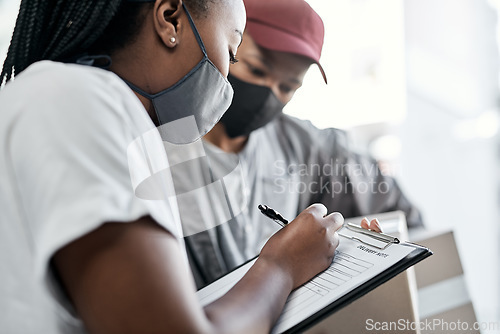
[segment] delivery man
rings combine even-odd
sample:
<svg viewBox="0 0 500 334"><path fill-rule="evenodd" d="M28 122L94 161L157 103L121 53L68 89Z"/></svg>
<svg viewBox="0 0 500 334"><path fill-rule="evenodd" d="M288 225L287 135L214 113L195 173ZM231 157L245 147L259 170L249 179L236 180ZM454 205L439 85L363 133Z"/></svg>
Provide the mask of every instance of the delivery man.
<svg viewBox="0 0 500 334"><path fill-rule="evenodd" d="M375 161L350 151L344 133L336 129L320 130L307 121L300 120L284 114L282 110L301 86L304 76L312 64L319 66L325 82L326 76L319 62L324 38L324 27L321 18L304 0L245 0L247 24L243 40L237 55L238 62L230 67L229 79L235 92L232 104L217 125L205 137L204 152L210 157L211 177L232 174L239 169L241 175L226 181L227 209L221 209L212 197L204 211L197 214L190 201L180 201L183 224L207 224L203 231L187 237L186 241L191 264L198 286L202 286L258 254L265 242L279 227L260 214L258 204L268 204L290 220L313 202L323 203L330 211L339 211L346 217L351 217L398 210L405 211L409 228L422 225L420 214L404 195L395 180L382 174ZM205 222L215 216L220 220L214 224ZM187 176L179 179L192 180L194 172ZM245 195L241 205L234 203ZM311 108L316 108L315 103L311 100ZM238 168L234 168L235 161L239 161Z"/></svg>

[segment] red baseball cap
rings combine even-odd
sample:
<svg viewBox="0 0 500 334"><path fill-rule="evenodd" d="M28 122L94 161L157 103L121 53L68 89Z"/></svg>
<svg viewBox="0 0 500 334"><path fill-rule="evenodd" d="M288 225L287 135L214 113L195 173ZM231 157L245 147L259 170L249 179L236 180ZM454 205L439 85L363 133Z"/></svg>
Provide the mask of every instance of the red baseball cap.
<svg viewBox="0 0 500 334"><path fill-rule="evenodd" d="M311 59L318 65L326 84L327 80L324 70L319 62L324 40L324 27L323 22L319 15L312 9L308 3L303 0L244 0L247 14L247 23L246 28L255 42L260 46L267 49L301 55Z"/></svg>

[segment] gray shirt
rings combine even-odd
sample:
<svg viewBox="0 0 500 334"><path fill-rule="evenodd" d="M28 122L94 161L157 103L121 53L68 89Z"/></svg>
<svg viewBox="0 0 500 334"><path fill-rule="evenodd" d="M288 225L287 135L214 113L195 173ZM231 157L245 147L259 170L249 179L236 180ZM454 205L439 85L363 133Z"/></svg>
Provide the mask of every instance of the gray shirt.
<svg viewBox="0 0 500 334"><path fill-rule="evenodd" d="M282 114L266 126L253 132L243 150L237 155L227 154L209 143L204 143L205 152L208 158L210 172L205 173L206 184L223 179L225 175L234 174L226 184L224 193L226 201L211 196L210 205L204 206L205 214L193 214L192 205L179 204L183 224L202 224L203 216L211 217L220 216L217 224L210 222L203 231L185 237L191 267L198 287L202 287L258 254L269 237L280 227L261 214L256 206L266 204L279 211L286 218L291 220L312 203L323 203L330 212L339 210L346 218L364 215L399 210L405 211L409 227L422 225L420 214L406 198L394 179L383 175L373 159L349 151L345 134L337 129L320 130L310 123ZM189 179L200 178L199 171L184 168L181 175L173 175L180 182L190 183ZM228 216L224 218L219 206L228 206ZM234 198L240 199L236 204ZM178 184L177 189L183 188Z"/></svg>

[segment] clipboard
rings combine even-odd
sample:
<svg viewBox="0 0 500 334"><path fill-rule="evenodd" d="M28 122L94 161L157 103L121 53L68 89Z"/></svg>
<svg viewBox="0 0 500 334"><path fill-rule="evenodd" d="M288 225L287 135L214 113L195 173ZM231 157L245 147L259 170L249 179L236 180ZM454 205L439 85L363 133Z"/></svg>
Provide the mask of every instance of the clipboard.
<svg viewBox="0 0 500 334"><path fill-rule="evenodd" d="M347 293L324 308L292 327L284 331L276 333L284 333L288 334L295 333L301 333L337 311L348 305L384 283L388 281L407 269L428 257L432 255L432 251L425 247L409 242L400 242L399 245L405 247L413 247L414 249L411 253L384 272L372 278L363 284Z"/></svg>
<svg viewBox="0 0 500 334"><path fill-rule="evenodd" d="M382 250L386 248L392 243L399 244L400 240L393 236L384 233L380 233L365 229L359 226L349 222L346 222L343 226L338 232L339 235L343 237L348 239L355 240L362 243Z"/></svg>
<svg viewBox="0 0 500 334"><path fill-rule="evenodd" d="M374 237L371 233L362 233L358 230L359 226L350 226L346 223L339 233L344 235L331 266L291 293L280 317L271 333L297 333L302 332L342 308L356 300L415 264L432 255L432 251L422 246L408 242L402 242L398 239L389 235L385 235L381 238ZM197 294L201 304L205 305L225 294L246 273L258 257L255 257L207 286L199 290ZM367 261L380 262L350 281L339 290L333 289L325 294L324 284L321 280L339 270L334 266L341 266L347 263L362 263ZM311 302L311 298L303 305L296 301L308 293L314 296L324 294ZM384 260L381 255L391 258L390 262L380 265Z"/></svg>

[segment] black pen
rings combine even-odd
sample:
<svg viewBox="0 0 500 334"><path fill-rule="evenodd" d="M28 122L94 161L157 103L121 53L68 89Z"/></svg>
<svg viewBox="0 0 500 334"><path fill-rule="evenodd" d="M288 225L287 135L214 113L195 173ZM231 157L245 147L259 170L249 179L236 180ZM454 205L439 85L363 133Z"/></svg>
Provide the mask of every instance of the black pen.
<svg viewBox="0 0 500 334"><path fill-rule="evenodd" d="M282 227L284 227L289 223L287 219L286 219L278 212L270 207L266 205L258 205L258 207L262 213L263 214L274 221Z"/></svg>

